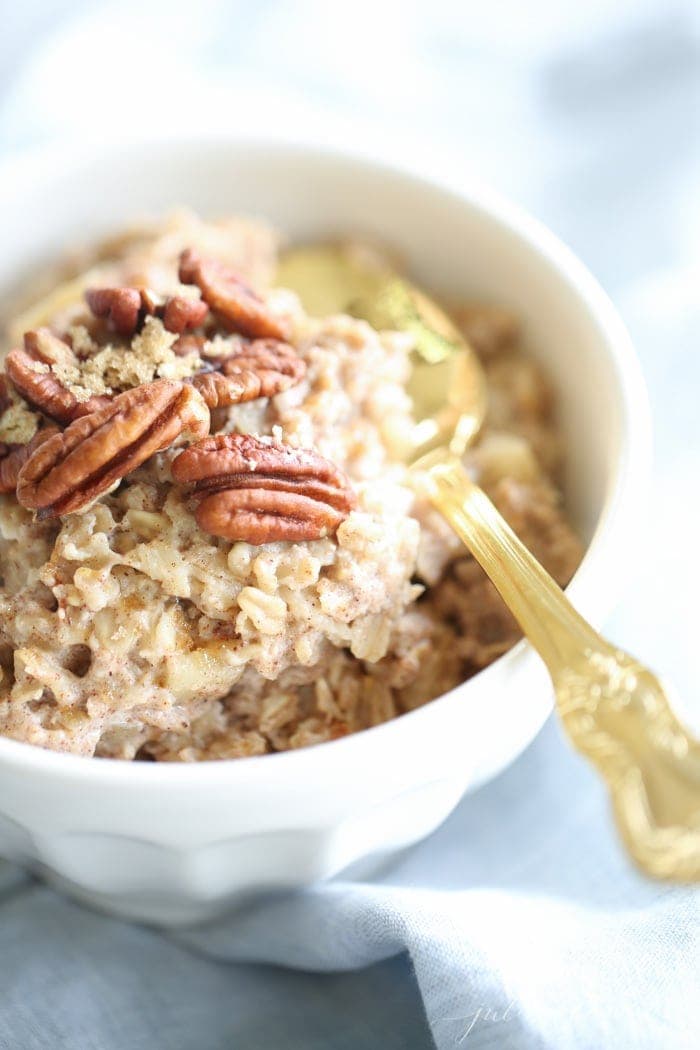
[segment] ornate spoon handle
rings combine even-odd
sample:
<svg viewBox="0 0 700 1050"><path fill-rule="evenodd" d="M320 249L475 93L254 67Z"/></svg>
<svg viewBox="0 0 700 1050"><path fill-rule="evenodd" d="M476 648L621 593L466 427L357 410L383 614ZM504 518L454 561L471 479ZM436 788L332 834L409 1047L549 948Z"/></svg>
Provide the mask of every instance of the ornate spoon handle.
<svg viewBox="0 0 700 1050"><path fill-rule="evenodd" d="M489 576L535 649L544 660L553 681L558 713L574 746L596 766L608 788L620 834L630 855L641 869L653 876L683 881L700 881L700 744L679 722L658 679L632 657L606 642L577 612L554 581L519 540L483 492L473 483L459 461L442 451L419 463L425 490Z"/></svg>

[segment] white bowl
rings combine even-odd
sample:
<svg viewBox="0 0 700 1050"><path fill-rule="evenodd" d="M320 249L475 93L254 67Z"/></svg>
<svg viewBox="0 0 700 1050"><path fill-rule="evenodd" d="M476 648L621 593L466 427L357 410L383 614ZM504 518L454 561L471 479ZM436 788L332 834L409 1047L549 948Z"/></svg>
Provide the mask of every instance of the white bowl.
<svg viewBox="0 0 700 1050"><path fill-rule="evenodd" d="M92 238L145 211L159 212L183 202L205 213L259 213L293 236L307 238L335 232L366 232L401 250L418 281L444 292L507 304L523 318L530 351L545 365L557 389L568 454L566 489L570 513L590 547L568 593L584 614L597 623L610 611L636 554L635 539L649 464L649 428L645 389L629 339L611 303L581 263L543 227L481 186L449 188L371 161L314 148L254 142L171 141L100 149L43 152L0 167L0 289L25 267L69 245ZM543 666L523 642L469 682L411 714L356 735L302 751L189 766L85 759L0 739L0 853L39 870L73 894L115 912L153 922L176 923L207 916L249 892L302 885L330 877L351 862L373 858L413 843L436 828L463 796L508 765L535 736L552 707L552 692Z"/></svg>

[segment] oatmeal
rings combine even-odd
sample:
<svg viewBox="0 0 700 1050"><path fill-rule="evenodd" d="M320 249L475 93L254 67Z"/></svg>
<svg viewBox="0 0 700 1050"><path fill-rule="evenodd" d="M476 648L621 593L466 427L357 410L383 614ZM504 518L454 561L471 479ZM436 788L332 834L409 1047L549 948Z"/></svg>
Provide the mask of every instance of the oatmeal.
<svg viewBox="0 0 700 1050"><path fill-rule="evenodd" d="M385 721L434 698L488 664L518 640L518 630L495 590L437 513L417 496L401 456L414 422L407 392L411 336L376 330L348 316L310 318L292 293L274 287L276 239L266 227L236 219L210 224L181 212L157 227L139 228L79 256L11 321L0 395L0 733L46 748L105 757L190 761L244 756L316 744ZM486 425L469 458L470 468L518 533L563 586L580 560L581 547L566 520L557 486L561 455L547 380L521 349L516 319L491 307L469 306L453 313L484 362L491 400Z"/></svg>

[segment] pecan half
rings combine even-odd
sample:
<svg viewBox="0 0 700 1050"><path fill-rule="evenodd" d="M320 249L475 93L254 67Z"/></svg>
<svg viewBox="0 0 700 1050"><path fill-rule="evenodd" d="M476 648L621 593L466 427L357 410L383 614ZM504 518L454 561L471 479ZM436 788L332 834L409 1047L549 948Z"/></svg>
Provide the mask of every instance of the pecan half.
<svg viewBox="0 0 700 1050"><path fill-rule="evenodd" d="M317 539L334 532L357 503L349 481L341 470L315 451L262 441L249 435L232 434L212 436L196 443L179 455L172 463L173 476L178 483L193 485L193 495L200 500L195 513L197 522L204 531L231 541L242 540L255 545L281 540L294 542Z"/></svg>
<svg viewBox="0 0 700 1050"><path fill-rule="evenodd" d="M85 299L92 313L98 318L105 319L110 326L119 334L127 337L134 334L139 324L142 301L141 294L138 289L127 287L119 288L98 288L88 289L85 293Z"/></svg>
<svg viewBox="0 0 700 1050"><path fill-rule="evenodd" d="M173 352L179 356L186 356L193 353L200 355L207 340L202 336L185 333L176 340L172 347Z"/></svg>
<svg viewBox="0 0 700 1050"><path fill-rule="evenodd" d="M9 392L8 384L5 375L0 373L0 415L2 415L12 402Z"/></svg>
<svg viewBox="0 0 700 1050"><path fill-rule="evenodd" d="M263 397L270 398L296 384L304 377L306 365L293 348L284 342L270 339L260 339L244 345L219 362L220 372L199 373L192 381L211 410Z"/></svg>
<svg viewBox="0 0 700 1050"><path fill-rule="evenodd" d="M209 426L209 413L201 398L191 386L163 379L123 392L103 408L74 422L65 430L39 446L20 472L17 487L17 499L23 506L36 510L41 519L82 510L154 454L167 448L182 434L194 441L206 434Z"/></svg>
<svg viewBox="0 0 700 1050"><path fill-rule="evenodd" d="M179 335L201 325L206 318L209 310L207 303L200 299L192 299L181 296L174 296L167 300L163 309L163 325L169 331Z"/></svg>
<svg viewBox="0 0 700 1050"><path fill-rule="evenodd" d="M110 400L109 396L95 395L84 401L80 401L52 370L54 364L79 364L70 346L45 327L26 333L24 337L24 349L11 350L6 359L6 370L16 389L28 403L46 415L61 423L65 424L105 406Z"/></svg>
<svg viewBox="0 0 700 1050"><path fill-rule="evenodd" d="M38 431L27 444L12 444L0 443L0 493L4 494L15 491L20 470L38 447L45 441L59 432L57 427L50 425Z"/></svg>
<svg viewBox="0 0 700 1050"><path fill-rule="evenodd" d="M179 278L184 284L196 284L200 289L203 299L235 331L252 338L270 338L283 340L288 337L287 325L270 311L262 298L233 271L218 261L202 258L191 249L187 249L180 255Z"/></svg>
<svg viewBox="0 0 700 1050"><path fill-rule="evenodd" d="M247 399L243 395L245 391L244 385L238 380L227 377L219 372L211 371L198 373L191 380L192 384L202 397L210 411L235 404Z"/></svg>

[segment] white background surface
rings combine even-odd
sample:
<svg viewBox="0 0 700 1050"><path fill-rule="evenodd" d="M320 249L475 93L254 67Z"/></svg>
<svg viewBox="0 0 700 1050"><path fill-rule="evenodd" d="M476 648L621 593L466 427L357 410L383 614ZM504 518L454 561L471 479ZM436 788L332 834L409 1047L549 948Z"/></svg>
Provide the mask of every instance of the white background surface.
<svg viewBox="0 0 700 1050"><path fill-rule="evenodd" d="M700 725L697 597L700 587L697 549L700 515L700 5L681 1L590 0L587 4L540 2L325 3L321 0L269 0L259 3L200 2L196 5L155 2L100 4L26 1L5 8L0 43L0 155L41 141L180 127L314 137L404 159L416 154L439 170L474 171L530 209L569 243L600 279L625 317L642 359L650 389L656 436L655 484L648 519L639 523L647 538L637 580L609 628L616 639L675 681L681 707ZM384 1006L405 1009L411 977L397 973ZM632 1033L635 1019L623 1016L616 1046L662 1046ZM352 979L359 1013L379 1008L369 986ZM534 748L544 766L561 743L551 731ZM295 986L295 998L319 1010L312 984ZM490 799L517 797L518 788L493 788ZM546 798L561 786L545 777L538 786ZM277 977L259 978L273 987L285 998ZM414 1028L415 1046L424 1045L425 1033ZM598 848L609 849L607 833Z"/></svg>

